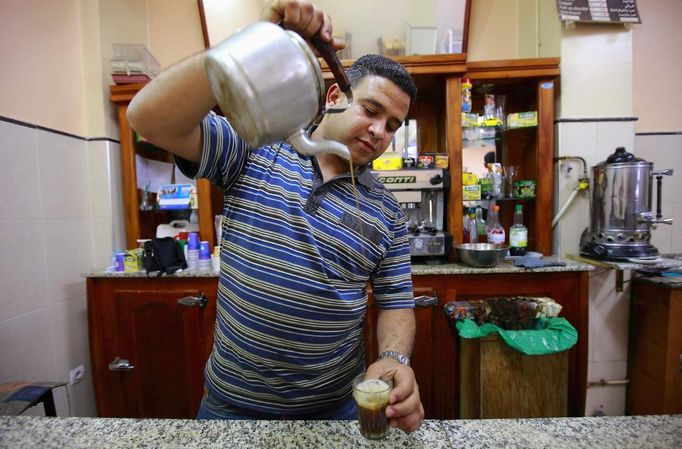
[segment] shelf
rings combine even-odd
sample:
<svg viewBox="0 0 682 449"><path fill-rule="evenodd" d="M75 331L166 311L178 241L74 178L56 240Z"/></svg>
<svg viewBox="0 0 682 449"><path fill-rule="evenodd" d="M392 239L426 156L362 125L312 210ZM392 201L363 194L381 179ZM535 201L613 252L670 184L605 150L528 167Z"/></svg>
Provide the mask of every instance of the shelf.
<svg viewBox="0 0 682 449"><path fill-rule="evenodd" d="M495 197L491 198L483 198L479 200L463 200L463 202L477 202L504 201L528 201L535 200L535 197Z"/></svg>

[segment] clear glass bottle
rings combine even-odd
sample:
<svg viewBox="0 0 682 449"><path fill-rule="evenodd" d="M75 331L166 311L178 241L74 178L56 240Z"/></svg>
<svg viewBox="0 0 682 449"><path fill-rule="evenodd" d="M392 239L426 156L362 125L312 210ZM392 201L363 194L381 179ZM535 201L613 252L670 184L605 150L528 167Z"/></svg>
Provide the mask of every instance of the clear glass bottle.
<svg viewBox="0 0 682 449"><path fill-rule="evenodd" d="M487 234L488 243L499 244L504 244L506 239L506 234L504 229L501 225L499 219L499 205L495 205L493 209L489 214L489 225L488 229Z"/></svg>
<svg viewBox="0 0 682 449"><path fill-rule="evenodd" d="M510 237L510 256L522 256L526 254L528 242L528 230L523 223L523 208L521 204L515 205L514 222L509 231Z"/></svg>
<svg viewBox="0 0 682 449"><path fill-rule="evenodd" d="M477 205L475 214L477 231L478 237L478 243L487 243L487 236L486 223L483 217L483 212L481 207Z"/></svg>
<svg viewBox="0 0 682 449"><path fill-rule="evenodd" d="M478 236L478 230L476 213L473 207L469 211L469 235L470 243L479 243Z"/></svg>

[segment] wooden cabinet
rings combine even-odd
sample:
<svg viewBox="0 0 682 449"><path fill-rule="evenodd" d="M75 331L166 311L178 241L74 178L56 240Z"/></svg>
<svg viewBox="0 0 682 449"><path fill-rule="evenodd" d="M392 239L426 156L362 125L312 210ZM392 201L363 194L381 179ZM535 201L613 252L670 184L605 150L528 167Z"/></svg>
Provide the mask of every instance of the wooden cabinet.
<svg viewBox="0 0 682 449"><path fill-rule="evenodd" d="M559 74L559 59L529 60L474 62L467 63L467 72L463 75L472 82L472 111L483 115L486 94L493 95L497 106L502 108L502 119L506 118L507 114L533 111L537 111L537 126L512 128L501 126L492 139L462 140L462 156L473 153L478 156L482 151L495 151L497 160L503 167L518 166L516 180L531 180L536 182L536 197L531 199L508 198L512 192L506 191L503 197L496 200L500 208L501 223L507 229L507 243L509 238L508 229L513 222L514 204L523 204L524 222L529 232L528 249L547 255L551 254L551 218L553 199L553 172L554 138L553 127L555 94L556 90L555 81ZM484 167L482 158L467 159L463 165L475 173ZM481 147L481 142L487 142L488 147ZM489 201L483 201L484 206L489 207Z"/></svg>
<svg viewBox="0 0 682 449"><path fill-rule="evenodd" d="M628 364L628 374L629 382L627 392L626 409L629 414L682 414L682 325L682 288L678 286L671 286L635 279L633 283L633 297L631 307L630 350Z"/></svg>
<svg viewBox="0 0 682 449"><path fill-rule="evenodd" d="M142 193L138 186L136 160L136 155L166 162L173 162L170 153L154 148L149 148L136 144L135 132L127 121L126 112L128 105L134 96L144 85L140 84L110 86L110 101L116 104L119 126L121 157L121 171L127 248L137 248L137 239L147 239L155 237L156 227L160 224L170 222L169 217L166 212L157 210L141 211L139 207ZM216 241L214 222L214 216L222 213L223 196L221 191L205 179L199 179L197 183L198 207L198 215L200 240L209 242L209 248L213 247Z"/></svg>
<svg viewBox="0 0 682 449"><path fill-rule="evenodd" d="M418 149L420 153L447 153L451 178L450 187L446 201L447 208L445 230L453 236L454 244L462 243L463 209L462 189L463 149L461 107L461 80L468 77L474 85L474 111L482 110L483 92L490 91L506 97L505 113L532 111L538 111L538 126L528 129L512 130L504 133L499 157L502 164L519 166L519 179L533 179L536 183L536 198L524 201L524 221L529 230L529 249L551 255L551 224L553 207L554 106L560 69L558 58L548 58L467 62L464 55L401 56L395 59L403 64L412 75L418 87L417 101L411 107L408 118L418 120ZM503 201L501 205L502 222L507 228L512 222L514 201ZM322 63L324 77L328 84L334 81L331 73ZM449 259L456 260L454 245ZM347 69L353 61L342 61Z"/></svg>
<svg viewBox="0 0 682 449"><path fill-rule="evenodd" d="M413 276L415 298L423 295L437 297L437 305L417 306L415 312L417 326L415 343L412 358L412 366L415 372L427 419L451 419L460 417L460 401L467 399L460 396L458 376L460 365L458 336L444 312L444 305L452 301L518 295L551 297L564 307L561 313L578 331L579 341L568 353L567 391L557 393L566 398L567 416L583 416L587 384L588 282L587 272L552 272L530 273L498 274L441 275ZM376 360L377 353L375 331L376 310L371 300L365 329L366 345L366 364Z"/></svg>
<svg viewBox="0 0 682 449"><path fill-rule="evenodd" d="M196 416L203 391L203 378L204 366L212 348L217 279L213 278L161 278L157 279L137 278L88 278L88 314L91 360L98 415L104 417L177 418L192 418ZM201 297L202 293L207 301L203 304L182 305L177 300L189 297Z"/></svg>

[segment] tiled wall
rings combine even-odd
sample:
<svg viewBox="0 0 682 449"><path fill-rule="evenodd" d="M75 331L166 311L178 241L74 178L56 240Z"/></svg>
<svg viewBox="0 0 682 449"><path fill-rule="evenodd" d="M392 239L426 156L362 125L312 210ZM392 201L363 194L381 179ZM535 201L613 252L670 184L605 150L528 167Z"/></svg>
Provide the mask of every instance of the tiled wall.
<svg viewBox="0 0 682 449"><path fill-rule="evenodd" d="M674 168L674 175L663 179L663 217L676 220L672 226L660 225L652 233L652 244L662 252L682 252L682 198L679 194L682 189L682 133L654 134L635 134L633 120L604 119L604 121L595 120L559 122L556 127L558 156L579 156L586 160L589 177L591 174L591 167L603 161L619 146L623 146L638 157L654 163L654 169ZM588 382L627 379L630 294L629 283L625 283L623 292L616 292L616 276L614 271L598 268L590 274ZM578 254L581 232L589 226L590 204L589 190L579 194L572 202L554 230L554 252L560 254ZM599 412L609 415L624 415L625 409L626 385L594 386L588 389L585 414L589 416ZM557 182L555 203L557 210L567 201L582 172L582 165L576 159L555 164ZM626 282L630 273L626 272Z"/></svg>
<svg viewBox="0 0 682 449"><path fill-rule="evenodd" d="M673 176L663 176L662 195L662 214L664 218L673 218L673 225L658 225L656 230L652 231L652 244L664 253L682 253L682 131L675 133L645 133L637 134L635 138L635 155L648 161L654 163L654 170L673 169ZM654 204L655 200L656 189L654 186Z"/></svg>
<svg viewBox="0 0 682 449"><path fill-rule="evenodd" d="M112 209L120 210L120 191L118 144L108 140L89 140L0 119L0 157L4 162L0 167L0 187L3 198L3 212L0 216L0 245L3 255L0 262L0 383L15 381L68 381L69 370L81 364L86 368L86 380L69 388L67 399L65 388L56 389L55 396L58 416L96 416L89 356L85 282L80 274L109 264L115 240L122 241L122 236L114 236L114 229L121 230L120 213L112 214ZM42 414L42 407L34 407L30 414Z"/></svg>

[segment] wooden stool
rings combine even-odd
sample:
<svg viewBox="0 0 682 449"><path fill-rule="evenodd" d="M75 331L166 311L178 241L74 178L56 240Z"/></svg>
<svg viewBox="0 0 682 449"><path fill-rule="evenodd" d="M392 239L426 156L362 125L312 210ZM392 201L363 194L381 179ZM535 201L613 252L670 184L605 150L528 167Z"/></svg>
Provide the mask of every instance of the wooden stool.
<svg viewBox="0 0 682 449"><path fill-rule="evenodd" d="M0 384L0 415L19 415L29 408L37 404L42 402L45 410L45 415L54 417L57 416L52 390L53 388L66 385L64 382L13 382L9 383Z"/></svg>

